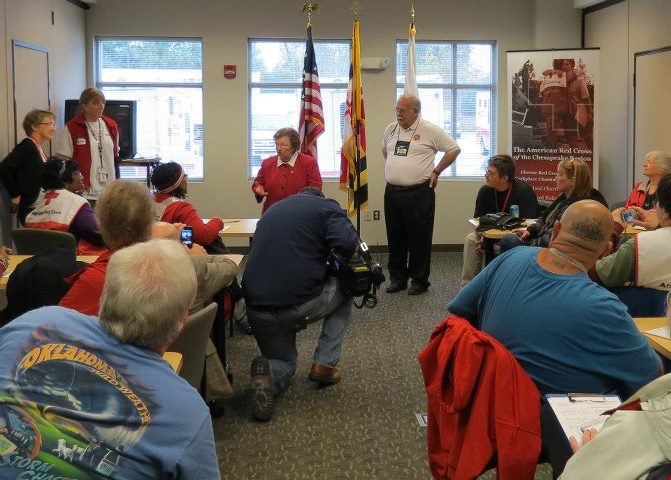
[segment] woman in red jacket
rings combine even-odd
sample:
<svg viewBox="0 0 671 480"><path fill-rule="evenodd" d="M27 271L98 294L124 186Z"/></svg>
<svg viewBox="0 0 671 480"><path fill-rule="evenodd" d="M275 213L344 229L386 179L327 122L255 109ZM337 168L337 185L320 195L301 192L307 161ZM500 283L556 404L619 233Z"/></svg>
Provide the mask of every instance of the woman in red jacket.
<svg viewBox="0 0 671 480"><path fill-rule="evenodd" d="M643 165L643 174L650 179L646 182L638 182L634 187L628 199L624 208L639 207L645 210L649 210L654 208L654 202L656 198L656 193L657 185L662 176L671 172L671 155L665 153L661 151L651 151L646 154Z"/></svg>
<svg viewBox="0 0 671 480"><path fill-rule="evenodd" d="M298 152L300 145L300 138L298 132L291 128L282 128L275 133L273 137L275 141L277 155L268 158L263 161L260 169L252 185L252 189L259 204L265 197L265 202L262 209L262 214L273 204L289 196L297 193L305 187L314 187L321 191L322 187L322 180L317 162L313 157Z"/></svg>
<svg viewBox="0 0 671 480"><path fill-rule="evenodd" d="M220 218L212 218L207 223L203 221L192 204L186 201L188 186L187 177L180 164L173 162L158 165L152 172L151 181L156 191L154 195L155 202L154 211L156 220L171 223L181 223L193 227L193 241L203 246L210 253L226 253L220 250L225 248L219 236L224 224Z"/></svg>

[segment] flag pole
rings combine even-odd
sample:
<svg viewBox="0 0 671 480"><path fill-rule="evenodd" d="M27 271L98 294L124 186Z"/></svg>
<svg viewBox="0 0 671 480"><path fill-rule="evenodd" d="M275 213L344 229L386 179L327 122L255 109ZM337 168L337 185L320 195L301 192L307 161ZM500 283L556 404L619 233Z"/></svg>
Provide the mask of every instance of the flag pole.
<svg viewBox="0 0 671 480"><path fill-rule="evenodd" d="M356 119L354 125L355 153L356 188L355 191L356 193L354 197L356 204L356 226L357 234L361 237L360 219L361 211L360 173L360 151L359 116L357 111ZM352 9L354 13L355 22L358 22L358 17L361 7L356 1L353 5ZM356 98L355 88L353 88L352 97L352 105L359 105Z"/></svg>
<svg viewBox="0 0 671 480"><path fill-rule="evenodd" d="M312 0L308 0L302 6L301 12L305 13L307 12L308 21L307 25L308 27L312 26L312 20L311 22L313 12L316 13L319 11L319 7L317 3L312 2Z"/></svg>

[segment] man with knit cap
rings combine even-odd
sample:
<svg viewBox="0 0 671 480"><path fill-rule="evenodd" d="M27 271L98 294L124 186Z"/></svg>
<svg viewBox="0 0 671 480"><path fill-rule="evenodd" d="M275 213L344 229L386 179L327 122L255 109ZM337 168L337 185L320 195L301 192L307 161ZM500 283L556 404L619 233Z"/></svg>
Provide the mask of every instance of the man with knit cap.
<svg viewBox="0 0 671 480"><path fill-rule="evenodd" d="M193 241L204 246L209 253L226 253L218 250L225 248L218 235L223 228L224 222L219 218L212 218L208 222L204 222L192 204L186 201L188 185L187 176L180 164L173 162L158 165L153 171L151 181L156 190L154 197L155 202L154 207L155 220L170 223L181 223L193 227Z"/></svg>

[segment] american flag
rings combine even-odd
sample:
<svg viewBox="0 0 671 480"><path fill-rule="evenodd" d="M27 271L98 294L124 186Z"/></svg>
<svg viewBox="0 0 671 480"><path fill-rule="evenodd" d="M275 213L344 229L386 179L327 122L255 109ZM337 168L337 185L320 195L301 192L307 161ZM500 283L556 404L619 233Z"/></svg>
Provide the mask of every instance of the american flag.
<svg viewBox="0 0 671 480"><path fill-rule="evenodd" d="M312 37L312 25L308 24L307 31L306 50L304 59L303 82L301 101L301 107L299 123L299 132L301 143L300 152L311 156L317 160L317 138L325 131L324 122L324 116L322 106L318 73Z"/></svg>

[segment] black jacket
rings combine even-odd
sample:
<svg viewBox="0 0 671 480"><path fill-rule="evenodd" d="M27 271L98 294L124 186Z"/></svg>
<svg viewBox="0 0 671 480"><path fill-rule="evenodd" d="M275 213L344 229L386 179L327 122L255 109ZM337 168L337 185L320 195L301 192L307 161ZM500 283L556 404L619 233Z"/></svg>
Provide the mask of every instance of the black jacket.
<svg viewBox="0 0 671 480"><path fill-rule="evenodd" d="M42 185L42 180L44 169L44 163L38 149L33 141L29 138L25 138L7 155L0 165L0 177L11 198L21 196L19 207L20 213L24 213L21 220L23 222L27 213L27 209L34 203L38 196Z"/></svg>

